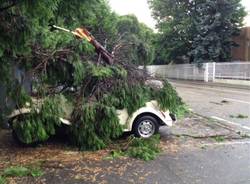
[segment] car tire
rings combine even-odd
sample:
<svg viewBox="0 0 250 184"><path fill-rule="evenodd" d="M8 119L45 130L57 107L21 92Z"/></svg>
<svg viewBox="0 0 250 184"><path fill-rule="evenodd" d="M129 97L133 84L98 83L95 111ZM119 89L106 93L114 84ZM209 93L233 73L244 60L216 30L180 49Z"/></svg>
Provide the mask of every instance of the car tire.
<svg viewBox="0 0 250 184"><path fill-rule="evenodd" d="M136 137L147 138L148 138L155 134L159 132L159 124L155 118L151 116L147 115L146 115L139 118L134 122L133 127L133 132Z"/></svg>

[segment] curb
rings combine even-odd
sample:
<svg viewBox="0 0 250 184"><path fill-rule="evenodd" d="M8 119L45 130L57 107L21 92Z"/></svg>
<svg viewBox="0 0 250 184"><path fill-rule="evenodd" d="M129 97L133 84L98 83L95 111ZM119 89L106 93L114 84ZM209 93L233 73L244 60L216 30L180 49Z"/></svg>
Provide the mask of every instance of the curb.
<svg viewBox="0 0 250 184"><path fill-rule="evenodd" d="M197 81L193 82L195 81L185 80L180 80L168 79L169 82L174 82L178 84L187 84L191 85L204 86L219 87L232 88L237 89L250 90L250 86L246 85L230 84L225 83L209 82L206 83L206 82Z"/></svg>

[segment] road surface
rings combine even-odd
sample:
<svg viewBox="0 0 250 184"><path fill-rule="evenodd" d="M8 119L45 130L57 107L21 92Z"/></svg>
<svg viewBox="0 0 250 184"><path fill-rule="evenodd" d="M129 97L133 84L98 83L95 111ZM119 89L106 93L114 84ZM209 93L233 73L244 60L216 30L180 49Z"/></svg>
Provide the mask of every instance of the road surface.
<svg viewBox="0 0 250 184"><path fill-rule="evenodd" d="M225 86L213 85L212 84L206 85L206 83L199 82L179 81L171 81L172 85L176 88L178 93L193 111L199 114L207 117L211 117L218 120L237 125L241 126L246 129L250 130L250 89L245 89L237 88L234 86L230 87L229 85Z"/></svg>
<svg viewBox="0 0 250 184"><path fill-rule="evenodd" d="M240 184L250 184L250 153L249 155L250 145L248 144L244 144L242 145L232 145L215 147L213 146L209 148L202 150L185 151L174 155L167 155L163 156L156 160L150 163L147 163L147 166L152 170L158 171L153 175L148 177L145 183L173 184Z"/></svg>

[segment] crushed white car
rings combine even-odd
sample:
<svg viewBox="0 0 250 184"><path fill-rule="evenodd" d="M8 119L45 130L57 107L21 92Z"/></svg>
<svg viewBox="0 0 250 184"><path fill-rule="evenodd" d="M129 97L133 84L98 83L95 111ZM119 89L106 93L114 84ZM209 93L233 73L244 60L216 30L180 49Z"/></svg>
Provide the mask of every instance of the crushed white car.
<svg viewBox="0 0 250 184"><path fill-rule="evenodd" d="M158 132L160 126L167 126L171 127L176 120L176 117L168 111L162 111L159 106L157 102L158 101L153 100L149 102L147 102L145 106L140 108L131 115L129 115L127 109L118 110L116 111L121 125L122 125L124 132L131 132L135 134L135 136L139 137L148 138L152 136L154 134ZM31 108L23 108L15 110L14 110L10 116L7 118L11 119L15 119L13 118L20 116L18 115L26 114L31 112ZM70 126L71 122L64 117L60 117L60 122L61 120L62 124Z"/></svg>
<svg viewBox="0 0 250 184"><path fill-rule="evenodd" d="M176 120L176 115L172 114L167 110L167 111L162 110L156 100L153 100L146 103L145 106L140 108L134 112L130 116L127 109L116 110L117 115L119 119L119 121L123 128L124 132L132 132L135 136L144 138L148 138L158 132L160 126L167 126L171 127ZM21 115L26 114L31 112L30 104L26 104L25 108L18 109L13 111L8 117L10 121ZM67 109L65 113L65 117L59 117L60 121L65 125L70 126L72 123L68 120L73 110L73 106L72 108L67 107ZM157 80L149 80L144 84L160 90L163 86L162 82ZM42 100L38 100L32 99L33 103L37 105L37 112L39 112L39 107L43 104Z"/></svg>
<svg viewBox="0 0 250 184"><path fill-rule="evenodd" d="M131 131L138 137L148 138L149 137L158 132L160 126L164 126L165 125L171 127L176 120L176 117L168 111L162 111L159 106L157 102L157 101L152 100L154 101L147 102L145 106L139 109L130 116L129 117L128 113L126 109L121 110L117 110L117 114L119 118L120 122L120 124L124 127L125 127L124 131L128 131L131 132Z"/></svg>

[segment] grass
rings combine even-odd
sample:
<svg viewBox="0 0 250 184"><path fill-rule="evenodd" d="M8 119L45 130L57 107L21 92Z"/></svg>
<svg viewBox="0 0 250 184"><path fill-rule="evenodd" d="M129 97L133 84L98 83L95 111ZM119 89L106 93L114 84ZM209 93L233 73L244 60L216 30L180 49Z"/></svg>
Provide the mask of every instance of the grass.
<svg viewBox="0 0 250 184"><path fill-rule="evenodd" d="M3 176L6 177L23 177L27 176L38 177L42 176L44 174L42 170L40 169L42 168L36 167L31 167L15 166L11 166L13 167L6 168L3 172Z"/></svg>
<svg viewBox="0 0 250 184"><path fill-rule="evenodd" d="M246 115L240 114L236 115L238 116L230 115L230 118L234 118L243 119L247 119L249 117Z"/></svg>
<svg viewBox="0 0 250 184"><path fill-rule="evenodd" d="M217 142L224 142L225 140L226 139L222 136L218 136L214 137L214 140Z"/></svg>

